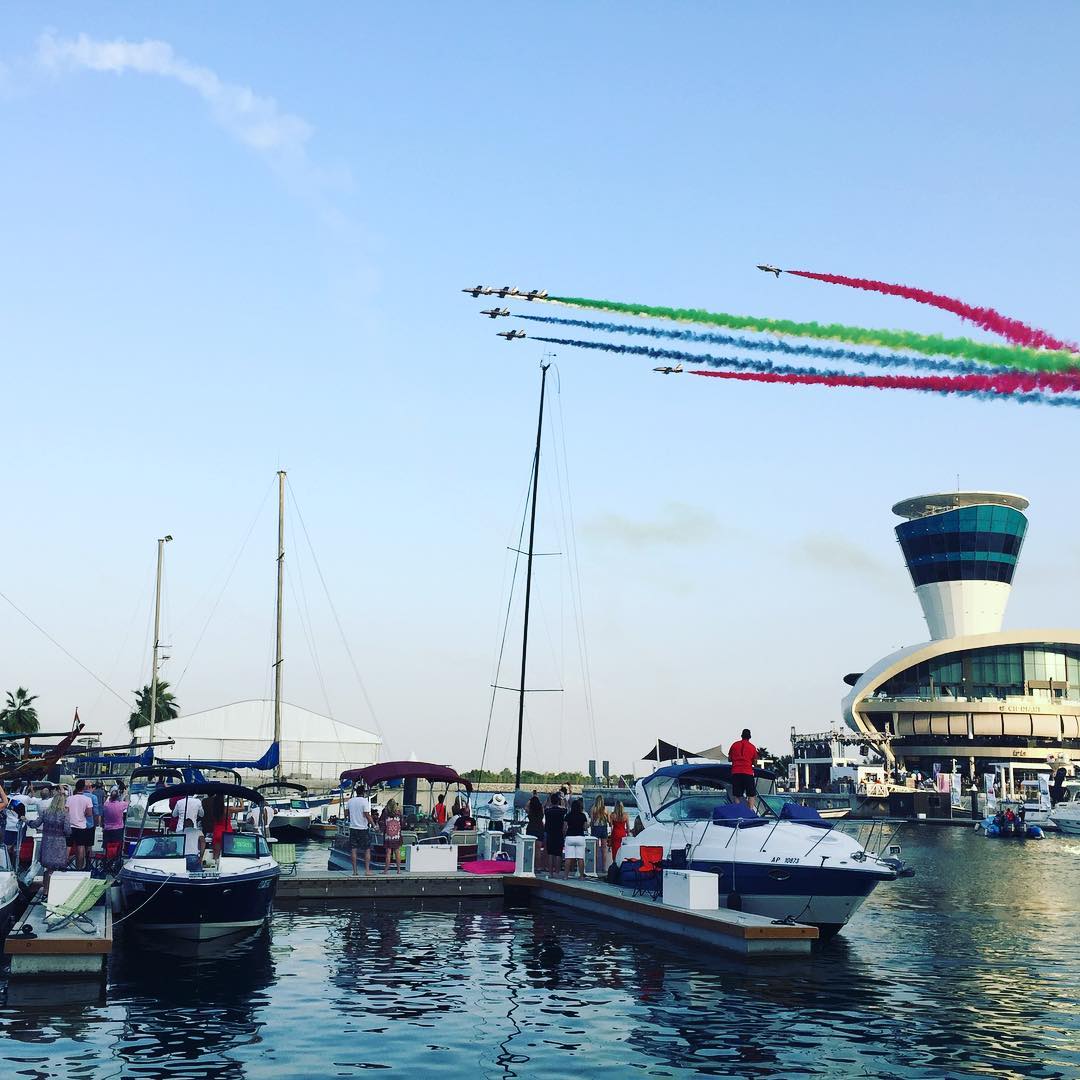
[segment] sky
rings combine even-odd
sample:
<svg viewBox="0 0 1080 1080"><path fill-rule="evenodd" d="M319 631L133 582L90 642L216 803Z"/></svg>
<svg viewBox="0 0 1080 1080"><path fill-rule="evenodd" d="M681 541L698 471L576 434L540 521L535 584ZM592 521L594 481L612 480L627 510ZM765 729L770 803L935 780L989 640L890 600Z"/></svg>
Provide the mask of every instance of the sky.
<svg viewBox="0 0 1080 1080"><path fill-rule="evenodd" d="M908 302L755 271L756 262L881 278L959 295L1075 340L1079 87L1072 73L1080 13L1074 4L769 5L639 4L273 6L238 4L7 4L0 39L0 314L7 390L0 433L6 511L0 551L0 688L35 691L44 728L67 727L76 705L91 730L120 734L136 687L149 681L155 540L167 533L163 671L185 712L270 694L273 645L277 468L288 470L284 698L382 734L385 758L414 756L468 767L514 763L516 698L491 688L531 462L543 345L499 340L462 286L506 283L563 294L980 337L953 317ZM1020 492L1032 500L1007 626L1076 626L1080 583L1080 501L1072 485L1080 428L1070 410L899 393L661 378L646 360L558 348L551 368L537 529L537 559L528 686L562 692L529 695L524 767L580 770L594 756L630 771L657 735L702 748L734 739L745 724L773 752L786 752L790 728L819 732L839 723L844 674L928 635L894 538L891 504L906 496L961 487ZM521 589L516 590L499 683L517 686Z"/></svg>

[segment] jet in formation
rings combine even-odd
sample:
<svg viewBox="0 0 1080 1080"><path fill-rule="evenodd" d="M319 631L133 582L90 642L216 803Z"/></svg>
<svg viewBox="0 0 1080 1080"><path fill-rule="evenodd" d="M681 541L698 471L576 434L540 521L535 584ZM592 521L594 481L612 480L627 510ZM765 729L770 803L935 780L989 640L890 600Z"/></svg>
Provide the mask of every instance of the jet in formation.
<svg viewBox="0 0 1080 1080"><path fill-rule="evenodd" d="M517 296L521 295L519 290L515 287L505 285L500 289L493 289L488 291L488 295L495 295L504 300L508 296Z"/></svg>
<svg viewBox="0 0 1080 1080"><path fill-rule="evenodd" d="M547 290L537 290L533 289L528 291L527 293L521 294L523 299L530 301L546 299L548 295Z"/></svg>
<svg viewBox="0 0 1080 1080"><path fill-rule="evenodd" d="M652 370L665 375L683 373L683 367L682 362L674 366L662 366L656 367Z"/></svg>
<svg viewBox="0 0 1080 1080"><path fill-rule="evenodd" d="M474 298L476 298L481 295L492 295L494 290L484 285L477 285L471 288L465 288L460 291L469 294Z"/></svg>
<svg viewBox="0 0 1080 1080"><path fill-rule="evenodd" d="M765 272L773 272L778 279L782 271L781 268L768 264L757 264L756 268Z"/></svg>
<svg viewBox="0 0 1080 1080"><path fill-rule="evenodd" d="M526 334L524 330L517 329L504 332L501 332L497 335L509 341L520 338L525 338Z"/></svg>
<svg viewBox="0 0 1080 1080"><path fill-rule="evenodd" d="M492 319L503 316L509 316L510 312L509 309L505 307L501 309L497 308L487 309L480 312L482 315L487 316Z"/></svg>

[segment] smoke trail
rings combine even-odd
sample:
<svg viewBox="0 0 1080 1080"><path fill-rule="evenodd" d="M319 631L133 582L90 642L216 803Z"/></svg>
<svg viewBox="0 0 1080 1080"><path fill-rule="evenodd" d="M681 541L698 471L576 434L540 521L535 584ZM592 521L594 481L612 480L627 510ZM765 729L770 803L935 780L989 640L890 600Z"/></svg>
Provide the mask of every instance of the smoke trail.
<svg viewBox="0 0 1080 1080"><path fill-rule="evenodd" d="M948 356L1029 370L1076 370L1076 357L1068 352L1053 352L981 343L961 338L945 338L939 335L925 335L904 331L877 330L836 324L828 325L734 315L694 309L681 309L573 297L549 297L547 302L570 306L637 316L659 318L790 336L831 340Z"/></svg>
<svg viewBox="0 0 1080 1080"><path fill-rule="evenodd" d="M870 352L806 345L795 345L783 340L741 337L716 333L661 329L656 327L545 316L518 314L518 318L543 323L610 333L617 333L702 344L713 344L754 351L769 351L788 355L826 360L843 361L883 367L896 367L961 374L976 374L987 371L986 366L972 361L955 360L937 360L911 354Z"/></svg>
<svg viewBox="0 0 1080 1080"><path fill-rule="evenodd" d="M1003 385L998 385L994 376L972 376L952 378L933 376L864 376L822 373L813 371L761 372L693 370L688 374L725 379L794 385L820 385L832 387L843 387L912 390L946 395L967 396L986 401L1001 400L1054 406L1080 407L1080 399L1050 395L1029 389L1018 392Z"/></svg>
<svg viewBox="0 0 1080 1080"><path fill-rule="evenodd" d="M1034 372L983 369L978 373L950 376L860 376L813 368L800 368L778 365L766 360L750 360L670 349L587 340L535 336L530 340L563 346L590 349L626 355L644 356L650 359L688 363L704 363L708 366L770 374L801 375L816 378L870 380L851 384L914 389L936 389L947 392L962 390L1010 394L1037 392L1067 393L1080 391L1080 373ZM913 385L907 386L899 385L906 380ZM928 385L935 380L942 386Z"/></svg>
<svg viewBox="0 0 1080 1080"><path fill-rule="evenodd" d="M789 270L788 274L832 284L908 299L952 313L1015 344L1036 349L1067 350L1075 353L1079 351L1077 346L1054 337L1044 331L1003 315L992 308L974 306L957 299L918 288L868 279L795 270Z"/></svg>

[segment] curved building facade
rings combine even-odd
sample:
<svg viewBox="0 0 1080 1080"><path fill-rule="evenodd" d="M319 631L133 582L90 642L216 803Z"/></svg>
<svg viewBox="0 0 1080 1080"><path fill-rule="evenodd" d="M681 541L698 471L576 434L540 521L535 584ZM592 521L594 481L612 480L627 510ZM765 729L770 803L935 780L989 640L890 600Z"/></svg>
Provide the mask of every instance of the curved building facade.
<svg viewBox="0 0 1080 1080"><path fill-rule="evenodd" d="M905 519L895 530L930 631L931 641L899 650L846 680L853 686L842 705L845 723L883 750L887 759L929 773L935 762L977 775L980 761L1041 764L1066 757L1080 762L1080 629L1000 630L1027 527L1027 500L1017 495L991 492L958 492L922 496L897 503L893 511Z"/></svg>

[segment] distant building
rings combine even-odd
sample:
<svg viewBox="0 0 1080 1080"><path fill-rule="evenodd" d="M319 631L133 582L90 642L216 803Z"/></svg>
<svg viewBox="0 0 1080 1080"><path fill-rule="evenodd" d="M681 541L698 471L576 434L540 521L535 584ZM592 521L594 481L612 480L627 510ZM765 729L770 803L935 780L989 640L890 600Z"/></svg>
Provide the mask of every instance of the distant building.
<svg viewBox="0 0 1080 1080"><path fill-rule="evenodd" d="M156 725L155 738L168 737L175 740L175 747L158 749L158 758L170 760L256 760L263 756L273 741L274 723L273 701L267 700L249 700L179 717ZM335 781L344 769L362 767L377 762L382 741L378 735L347 723L283 702L281 754L283 774L290 779Z"/></svg>
<svg viewBox="0 0 1080 1080"><path fill-rule="evenodd" d="M952 761L970 777L991 769L990 762L1045 766L1050 758L1080 759L1080 629L1001 630L1001 625L1026 531L1028 501L1020 496L994 492L954 492L917 497L900 502L892 509L905 520L895 530L930 631L930 641L901 649L845 680L853 687L841 705L846 724L884 752L887 761L930 774L935 762L948 772Z"/></svg>

